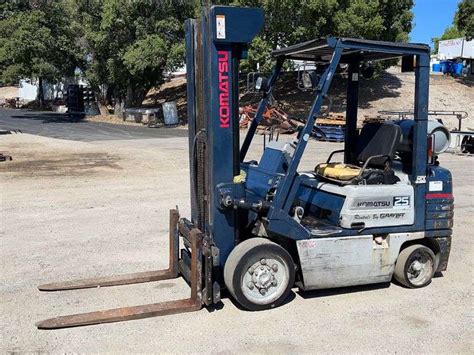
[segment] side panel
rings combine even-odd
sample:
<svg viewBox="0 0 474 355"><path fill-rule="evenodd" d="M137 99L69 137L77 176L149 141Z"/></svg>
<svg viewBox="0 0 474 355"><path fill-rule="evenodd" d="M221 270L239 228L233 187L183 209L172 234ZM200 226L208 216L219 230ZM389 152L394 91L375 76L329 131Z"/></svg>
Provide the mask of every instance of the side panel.
<svg viewBox="0 0 474 355"><path fill-rule="evenodd" d="M414 224L414 190L411 185L403 184L396 184L394 185L365 185L345 186L346 196L344 205L341 212L340 226L344 228L353 228L359 225L363 228L382 227L409 225Z"/></svg>
<svg viewBox="0 0 474 355"><path fill-rule="evenodd" d="M332 193L303 184L301 184L297 194L296 200L298 201L299 205L303 207L308 214L322 220L327 223L339 227L340 215L346 197Z"/></svg>
<svg viewBox="0 0 474 355"><path fill-rule="evenodd" d="M348 229L356 229L382 227L405 226L410 226L414 224L414 188L409 184L400 183L392 185L351 185L341 186L333 184L319 182L313 179L304 179L298 192L297 199L304 208L315 217L326 220L331 224Z"/></svg>
<svg viewBox="0 0 474 355"><path fill-rule="evenodd" d="M372 235L311 239L297 241L297 246L303 278L303 290L331 288L358 285L386 282L391 280L397 258L402 244L408 240L423 239L424 233L398 233L381 237L381 243L377 243Z"/></svg>

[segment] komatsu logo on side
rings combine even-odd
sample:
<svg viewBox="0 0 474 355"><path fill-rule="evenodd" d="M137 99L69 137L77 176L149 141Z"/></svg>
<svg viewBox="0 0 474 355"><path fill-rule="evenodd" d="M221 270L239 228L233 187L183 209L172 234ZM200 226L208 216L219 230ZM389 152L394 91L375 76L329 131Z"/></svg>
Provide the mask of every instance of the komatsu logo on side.
<svg viewBox="0 0 474 355"><path fill-rule="evenodd" d="M390 201L386 200L386 201L381 200L383 201L361 201L357 203L357 207L366 208L389 207L391 206L391 205Z"/></svg>
<svg viewBox="0 0 474 355"><path fill-rule="evenodd" d="M229 56L229 52L225 51L218 51L218 62L219 102L219 123L221 128L228 128L230 123L230 116L229 93Z"/></svg>

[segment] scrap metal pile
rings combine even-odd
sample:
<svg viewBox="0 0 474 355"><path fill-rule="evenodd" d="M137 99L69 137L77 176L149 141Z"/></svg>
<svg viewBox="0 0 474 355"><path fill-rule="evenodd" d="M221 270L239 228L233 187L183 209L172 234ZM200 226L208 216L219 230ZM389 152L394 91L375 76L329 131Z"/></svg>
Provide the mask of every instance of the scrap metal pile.
<svg viewBox="0 0 474 355"><path fill-rule="evenodd" d="M265 132L269 130L273 127L278 129L280 133L286 134L290 134L296 132L298 127L302 124L295 120L289 118L287 114L282 110L276 107L267 107L263 115L263 119L260 125L257 130L260 134L264 134ZM240 127L243 128L248 128L248 127L254 118L257 111L257 107L250 105L239 108L240 120Z"/></svg>
<svg viewBox="0 0 474 355"><path fill-rule="evenodd" d="M19 98L1 98L0 101L0 107L11 108L19 108L22 106Z"/></svg>
<svg viewBox="0 0 474 355"><path fill-rule="evenodd" d="M268 106L263 115L263 119L257 130L258 133L263 135L275 130L282 134L291 134L297 132L299 127L304 125L305 121L297 118L290 118L289 115L280 108L275 106ZM331 114L324 117L318 117L311 136L317 140L325 141L340 142L344 142L345 118L341 115L337 115ZM257 111L257 107L252 105L249 105L239 108L240 120L240 128L248 128L254 118Z"/></svg>

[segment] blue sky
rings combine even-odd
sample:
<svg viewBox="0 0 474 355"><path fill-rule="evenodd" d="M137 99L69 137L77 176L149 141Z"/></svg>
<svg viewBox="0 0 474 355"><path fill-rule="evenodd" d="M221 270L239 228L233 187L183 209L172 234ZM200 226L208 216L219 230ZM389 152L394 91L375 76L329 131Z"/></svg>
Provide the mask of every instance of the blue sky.
<svg viewBox="0 0 474 355"><path fill-rule="evenodd" d="M414 15L414 26L410 36L410 41L417 43L424 43L432 45L431 38L438 36L441 36L445 28L451 25L459 0L415 0L415 5L413 9Z"/></svg>

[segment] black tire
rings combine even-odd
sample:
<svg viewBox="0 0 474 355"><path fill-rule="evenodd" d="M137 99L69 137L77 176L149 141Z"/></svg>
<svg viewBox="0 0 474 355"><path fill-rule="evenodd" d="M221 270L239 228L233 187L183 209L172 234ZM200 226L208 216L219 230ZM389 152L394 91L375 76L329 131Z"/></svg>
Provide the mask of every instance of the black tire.
<svg viewBox="0 0 474 355"><path fill-rule="evenodd" d="M279 245L264 238L251 238L239 244L233 249L226 262L224 269L224 281L232 297L244 308L251 311L255 311L268 309L276 307L282 304L288 296L294 283L295 277L295 267L291 255L283 248ZM262 290L256 286L260 283L257 282L252 290L243 289L246 278L254 278L253 274L248 270L256 264L262 262L262 259L267 260L273 260L271 265L261 265L267 269L263 273L271 274L274 280L273 268L276 264L280 264L275 275L281 273L279 276L282 281L275 285L271 284L264 290L270 290L267 295L258 296L262 294ZM255 292L255 297L262 297L262 299L255 300L250 293Z"/></svg>
<svg viewBox="0 0 474 355"><path fill-rule="evenodd" d="M411 288L420 288L429 285L435 272L436 264L436 259L435 255L431 249L420 244L416 244L407 247L401 251L396 262L394 273L394 276L397 281L406 287ZM422 271L413 271L412 269L417 261L421 264L424 265ZM419 272L418 276L414 278L414 273L416 273Z"/></svg>

